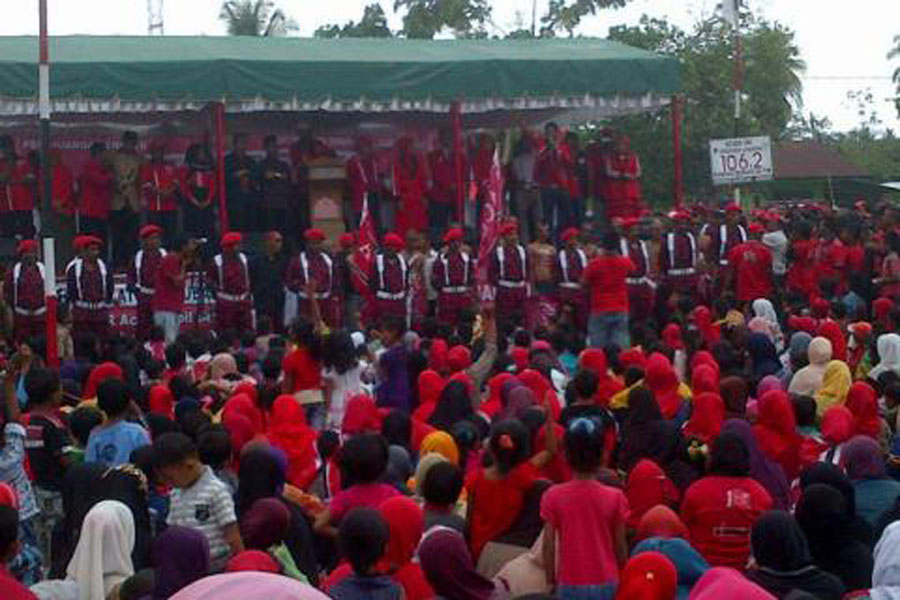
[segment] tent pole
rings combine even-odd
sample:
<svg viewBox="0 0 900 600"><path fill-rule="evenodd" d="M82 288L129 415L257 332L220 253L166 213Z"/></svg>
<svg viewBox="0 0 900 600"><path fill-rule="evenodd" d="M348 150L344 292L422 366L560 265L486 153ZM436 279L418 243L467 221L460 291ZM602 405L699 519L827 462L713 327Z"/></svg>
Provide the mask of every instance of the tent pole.
<svg viewBox="0 0 900 600"><path fill-rule="evenodd" d="M457 220L461 227L464 220L464 212L465 190L464 180L463 149L461 114L461 109L459 101L456 101L451 104L451 117L453 136L453 147L455 171L456 191Z"/></svg>
<svg viewBox="0 0 900 600"><path fill-rule="evenodd" d="M217 186L219 209L221 235L229 231L229 216L227 210L224 167L225 165L225 139L226 135L225 124L225 109L224 102L214 102L215 122L216 155L217 167Z"/></svg>
<svg viewBox="0 0 900 600"><path fill-rule="evenodd" d="M57 339L57 302L55 286L56 280L55 257L55 245L51 223L52 197L52 174L50 164L50 139L51 109L49 87L49 68L48 15L47 0L39 0L39 109L40 131L40 172L42 179L42 196L39 202L43 239L43 249L45 268L44 286L46 314L46 360L49 367L58 369L59 361Z"/></svg>
<svg viewBox="0 0 900 600"><path fill-rule="evenodd" d="M677 94L672 97L671 104L671 111L673 131L673 144L674 148L673 157L673 195L676 208L681 208L684 200L683 169L682 126L684 104L684 100L683 96Z"/></svg>

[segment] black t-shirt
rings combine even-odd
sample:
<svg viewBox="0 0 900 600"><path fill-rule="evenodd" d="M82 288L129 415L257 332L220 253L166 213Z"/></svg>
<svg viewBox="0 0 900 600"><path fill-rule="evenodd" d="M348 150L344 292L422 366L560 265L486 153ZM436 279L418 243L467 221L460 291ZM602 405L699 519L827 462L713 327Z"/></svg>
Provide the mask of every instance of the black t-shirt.
<svg viewBox="0 0 900 600"><path fill-rule="evenodd" d="M574 404L565 407L560 413L559 422L563 427L567 427L570 422L578 418L590 418L596 420L606 428L610 427L610 416L607 410L597 405L580 405Z"/></svg>
<svg viewBox="0 0 900 600"><path fill-rule="evenodd" d="M71 440L65 424L57 417L42 415L30 415L27 426L26 449L35 484L39 487L47 490L56 491L62 491L62 481L65 471L62 462L63 455L71 446Z"/></svg>

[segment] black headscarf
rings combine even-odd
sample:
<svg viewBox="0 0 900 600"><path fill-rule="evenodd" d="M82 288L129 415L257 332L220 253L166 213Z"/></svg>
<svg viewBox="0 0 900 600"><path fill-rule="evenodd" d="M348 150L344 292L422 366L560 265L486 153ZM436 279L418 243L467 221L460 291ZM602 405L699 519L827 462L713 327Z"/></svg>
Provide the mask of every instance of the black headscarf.
<svg viewBox="0 0 900 600"><path fill-rule="evenodd" d="M454 424L470 417L473 413L468 387L463 381L450 381L444 388L438 400L437 405L428 422L432 426L440 430L449 432Z"/></svg>
<svg viewBox="0 0 900 600"><path fill-rule="evenodd" d="M758 566L777 571L795 571L812 564L812 560L806 538L803 531L792 516L784 511L774 510L767 512L760 517L753 526L751 533L751 544L753 556Z"/></svg>
<svg viewBox="0 0 900 600"><path fill-rule="evenodd" d="M410 452L410 448L412 432L412 421L407 411L393 410L383 419L382 424L381 432L390 446L399 446Z"/></svg>
<svg viewBox="0 0 900 600"><path fill-rule="evenodd" d="M848 515L845 497L835 488L825 484L817 483L805 487L796 510L796 519L806 536L812 558L819 567L840 577L848 590L868 589L871 585L873 562L871 551L867 546L854 539L851 526L852 522Z"/></svg>
<svg viewBox="0 0 900 600"><path fill-rule="evenodd" d="M747 344L747 350L752 360L752 366L754 379L759 380L768 375L773 375L778 373L782 368L775 345L764 333L753 333L748 337Z"/></svg>
<svg viewBox="0 0 900 600"><path fill-rule="evenodd" d="M855 489L851 481L840 468L831 463L817 462L803 471L800 476L800 485L802 490L814 484L824 484L830 486L840 492L844 498L846 512L850 522L850 527L853 538L872 548L874 538L871 525L862 518L857 516L856 508Z"/></svg>
<svg viewBox="0 0 900 600"><path fill-rule="evenodd" d="M713 443L711 452L710 473L716 475L735 477L748 477L750 472L750 456L749 451L743 440L736 433L723 433L717 437Z"/></svg>

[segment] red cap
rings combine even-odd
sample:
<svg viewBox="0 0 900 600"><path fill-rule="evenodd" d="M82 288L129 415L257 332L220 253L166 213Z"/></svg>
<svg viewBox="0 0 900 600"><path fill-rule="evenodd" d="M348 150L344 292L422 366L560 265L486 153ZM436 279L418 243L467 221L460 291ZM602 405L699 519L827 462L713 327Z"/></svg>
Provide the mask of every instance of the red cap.
<svg viewBox="0 0 900 600"><path fill-rule="evenodd" d="M354 246L356 242L356 238L354 233L349 232L342 234L339 238L339 243L341 248L348 249Z"/></svg>
<svg viewBox="0 0 900 600"><path fill-rule="evenodd" d="M29 239L24 239L18 244L17 249L17 254L33 253L37 253L38 249L38 244L35 240Z"/></svg>
<svg viewBox="0 0 900 600"><path fill-rule="evenodd" d="M572 239L577 237L580 233L578 229L574 227L571 227L564 230L561 236L562 241L567 242Z"/></svg>
<svg viewBox="0 0 900 600"><path fill-rule="evenodd" d="M326 238L325 233L321 229L317 228L310 228L305 231L304 236L307 241L324 241Z"/></svg>
<svg viewBox="0 0 900 600"><path fill-rule="evenodd" d="M762 233L766 230L763 225L757 222L751 222L748 227L750 234L757 234Z"/></svg>
<svg viewBox="0 0 900 600"><path fill-rule="evenodd" d="M501 235L507 235L517 233L518 227L516 223L512 222L508 222L503 224L501 228Z"/></svg>
<svg viewBox="0 0 900 600"><path fill-rule="evenodd" d="M725 206L725 210L726 212L735 213L740 213L741 211L741 207L735 202L731 202Z"/></svg>
<svg viewBox="0 0 900 600"><path fill-rule="evenodd" d="M634 217L627 217L622 220L622 226L624 230L629 230L640 224L641 219Z"/></svg>
<svg viewBox="0 0 900 600"><path fill-rule="evenodd" d="M100 246L104 243L100 238L92 235L83 236L82 248L87 248L91 246Z"/></svg>
<svg viewBox="0 0 900 600"><path fill-rule="evenodd" d="M241 233L237 232L230 232L223 235L221 241L221 247L231 247L242 243L243 239Z"/></svg>
<svg viewBox="0 0 900 600"><path fill-rule="evenodd" d="M406 246L403 240L397 233L387 233L383 239L383 244L385 247L392 248L397 250L401 250Z"/></svg>
<svg viewBox="0 0 900 600"><path fill-rule="evenodd" d="M151 225L144 226L140 229L139 236L142 240L155 235L161 235L163 232L162 228L156 225Z"/></svg>
<svg viewBox="0 0 900 600"><path fill-rule="evenodd" d="M464 236L461 228L450 228L446 233L443 239L444 243L449 243L455 241L462 241Z"/></svg>
<svg viewBox="0 0 900 600"><path fill-rule="evenodd" d="M689 212L682 210L675 210L668 213L668 217L673 220L680 221L688 221L692 218Z"/></svg>

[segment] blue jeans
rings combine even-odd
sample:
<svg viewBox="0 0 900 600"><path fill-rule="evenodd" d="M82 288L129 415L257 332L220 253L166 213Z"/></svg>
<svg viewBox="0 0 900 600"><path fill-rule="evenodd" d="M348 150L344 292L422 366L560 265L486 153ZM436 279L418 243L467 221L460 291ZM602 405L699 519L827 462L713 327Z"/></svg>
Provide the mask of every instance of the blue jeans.
<svg viewBox="0 0 900 600"><path fill-rule="evenodd" d="M613 343L623 350L630 347L629 325L627 312L592 313L588 323L589 345L594 348L603 348Z"/></svg>
<svg viewBox="0 0 900 600"><path fill-rule="evenodd" d="M605 584L603 585L562 585L557 588L556 597L561 600L611 600L615 597L616 587L614 584Z"/></svg>

